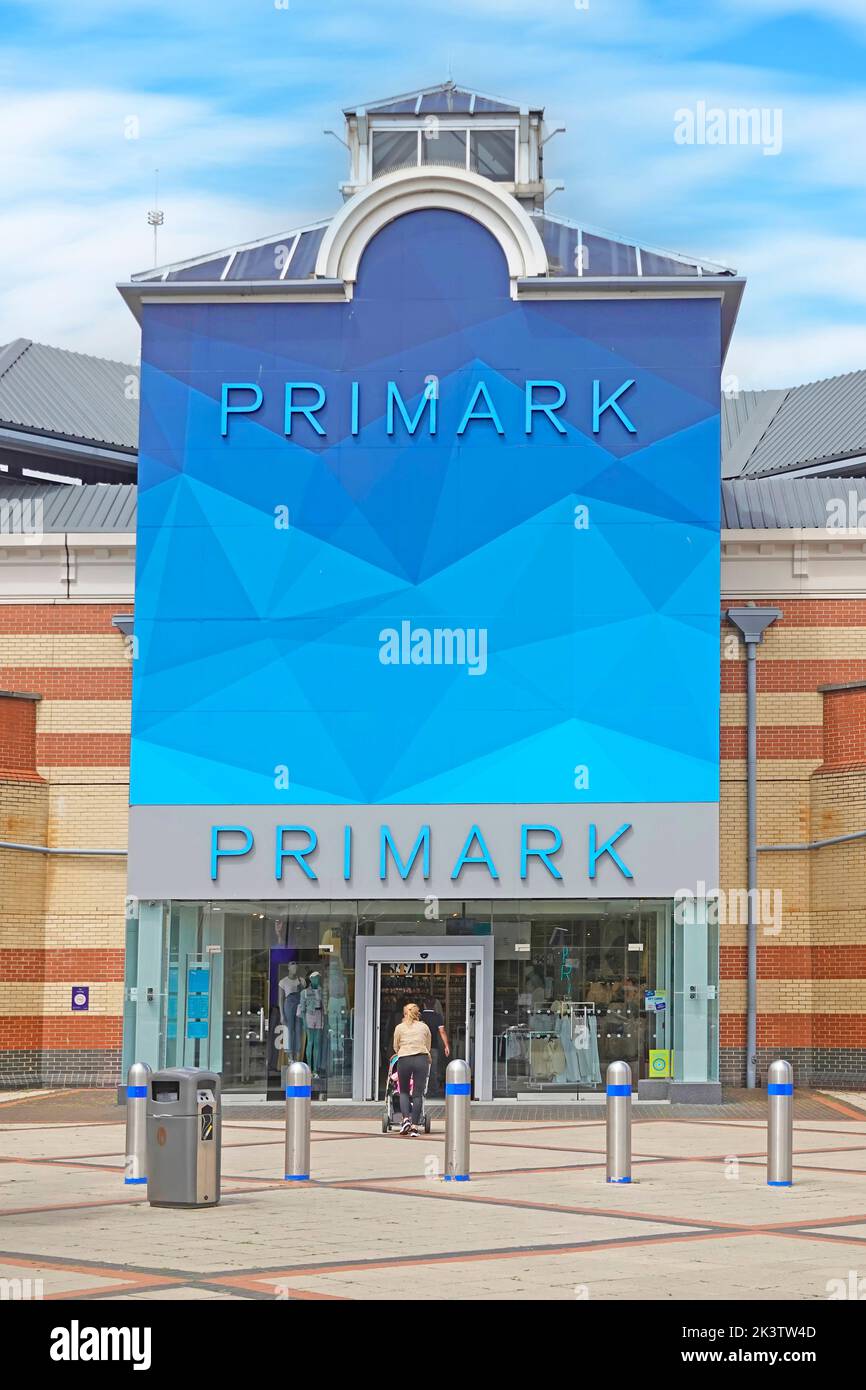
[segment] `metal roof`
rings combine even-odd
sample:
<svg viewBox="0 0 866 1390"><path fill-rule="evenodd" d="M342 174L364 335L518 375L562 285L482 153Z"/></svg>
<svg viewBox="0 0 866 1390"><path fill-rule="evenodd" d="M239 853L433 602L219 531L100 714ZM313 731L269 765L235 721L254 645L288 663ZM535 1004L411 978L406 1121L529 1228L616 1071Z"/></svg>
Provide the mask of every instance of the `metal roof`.
<svg viewBox="0 0 866 1390"><path fill-rule="evenodd" d="M450 80L424 89L344 108L345 115L363 112L369 115L394 115L399 116L441 114L453 114L478 115L499 113L518 115L521 109L519 104L459 86Z"/></svg>
<svg viewBox="0 0 866 1390"><path fill-rule="evenodd" d="M14 535L16 526L15 506L22 503L28 531L34 528L34 504L41 504L41 516L37 512L38 524L35 529L47 533L79 532L130 533L135 531L137 490L135 484L58 484L25 478L11 479L0 478L0 507L7 519L6 526Z"/></svg>
<svg viewBox="0 0 866 1390"><path fill-rule="evenodd" d="M866 477L810 477L726 480L722 482L722 528L728 530L826 528L832 505L841 503L847 514L859 515L859 507L866 504ZM29 479L0 479L0 511L9 516L9 507L23 502L30 527L33 503L40 500L43 510L38 529L47 533L131 533L135 531L137 490L135 484L103 484L65 485ZM15 516L14 511L7 522L14 532Z"/></svg>
<svg viewBox="0 0 866 1390"><path fill-rule="evenodd" d="M136 283L157 281L161 282L184 281L227 282L297 281L313 278L319 247L331 218L233 247L207 252L202 256L133 274L130 279Z"/></svg>
<svg viewBox="0 0 866 1390"><path fill-rule="evenodd" d="M825 528L841 502L846 515L857 515L860 503L866 501L866 477L799 477L723 480L722 485L722 528L733 530L811 528ZM852 492L856 502L852 508L849 496Z"/></svg>
<svg viewBox="0 0 866 1390"><path fill-rule="evenodd" d="M553 216L546 212L533 212L532 216L544 244L548 259L549 273L553 276L607 277L611 276L660 277L680 276L689 277L718 276L732 277L737 273L733 269L696 257L648 246L591 225Z"/></svg>
<svg viewBox="0 0 866 1390"><path fill-rule="evenodd" d="M736 271L700 258L647 246L592 226L535 212L532 216L546 249L551 277L582 275L586 277L672 277L736 276ZM252 282L313 280L318 249L331 219L297 229L174 264L136 273L131 277L132 283L163 282Z"/></svg>
<svg viewBox="0 0 866 1390"><path fill-rule="evenodd" d="M0 425L76 442L133 450L137 448L138 392L129 393L130 377L138 378L138 367L41 344L20 338L0 349Z"/></svg>
<svg viewBox="0 0 866 1390"><path fill-rule="evenodd" d="M758 477L794 471L833 470L835 466L866 459L866 369L783 390L740 393L740 400L724 401L725 430L729 437L724 472L726 477Z"/></svg>

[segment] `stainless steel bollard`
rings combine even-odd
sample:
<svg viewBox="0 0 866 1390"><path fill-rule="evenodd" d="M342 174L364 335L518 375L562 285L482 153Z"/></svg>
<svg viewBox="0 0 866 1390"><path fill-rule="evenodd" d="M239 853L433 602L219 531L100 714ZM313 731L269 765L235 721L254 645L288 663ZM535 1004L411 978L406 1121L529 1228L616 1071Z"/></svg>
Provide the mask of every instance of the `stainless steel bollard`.
<svg viewBox="0 0 866 1390"><path fill-rule="evenodd" d="M293 1062L287 1067L285 1093L286 1101L286 1132L284 1177L286 1181L307 1181L310 1175L311 1071L310 1067L304 1062Z"/></svg>
<svg viewBox="0 0 866 1390"><path fill-rule="evenodd" d="M773 1186L792 1186L793 1167L793 1069L790 1063L784 1060L776 1060L769 1066L767 1080L768 1106L767 1151L767 1184Z"/></svg>
<svg viewBox="0 0 866 1390"><path fill-rule="evenodd" d="M456 1058L447 1065L445 1079L445 1170L444 1177L446 1181L470 1181L470 1119L471 1073L468 1062Z"/></svg>
<svg viewBox="0 0 866 1390"><path fill-rule="evenodd" d="M146 1184L148 1179L147 1166L147 1103L149 1083L152 1074L150 1066L145 1063L135 1062L129 1067L126 1091L126 1139L125 1184Z"/></svg>
<svg viewBox="0 0 866 1390"><path fill-rule="evenodd" d="M606 1080L606 1135L607 1183L631 1183L631 1131L632 1079L630 1065L623 1061L616 1061L608 1065Z"/></svg>

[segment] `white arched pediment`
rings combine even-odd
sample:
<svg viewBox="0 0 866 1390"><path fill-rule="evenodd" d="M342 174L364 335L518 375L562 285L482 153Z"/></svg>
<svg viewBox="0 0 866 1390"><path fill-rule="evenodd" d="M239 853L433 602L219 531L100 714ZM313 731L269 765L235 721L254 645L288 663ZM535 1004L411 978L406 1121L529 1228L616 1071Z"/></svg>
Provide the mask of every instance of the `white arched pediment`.
<svg viewBox="0 0 866 1390"><path fill-rule="evenodd" d="M451 210L474 219L495 237L505 256L514 294L517 279L548 274L547 257L538 230L521 205L498 185L475 173L444 165L406 168L381 176L349 199L327 228L318 253L315 271L316 277L344 281L351 290L357 278L359 265L366 246L385 225L405 214L429 208Z"/></svg>

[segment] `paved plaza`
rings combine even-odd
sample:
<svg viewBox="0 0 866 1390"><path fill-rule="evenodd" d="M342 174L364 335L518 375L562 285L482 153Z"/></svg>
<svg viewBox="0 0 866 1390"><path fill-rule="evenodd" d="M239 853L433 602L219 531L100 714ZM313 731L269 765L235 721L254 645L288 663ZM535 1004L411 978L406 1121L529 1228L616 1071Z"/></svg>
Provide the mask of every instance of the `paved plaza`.
<svg viewBox="0 0 866 1390"><path fill-rule="evenodd" d="M444 1127L437 1117L431 1137L383 1136L377 1109L317 1107L313 1122L311 1184L283 1183L283 1126L273 1107L224 1111L222 1196L219 1207L200 1210L151 1209L140 1191L123 1186L124 1115L103 1096L94 1109L89 1096L62 1094L0 1099L0 1279L39 1280L46 1299L384 1299L406 1293L432 1299L824 1300L866 1274L866 1097L823 1093L798 1095L795 1116L795 1184L790 1190L766 1187L764 1105L755 1101L718 1108L716 1118L682 1116L668 1107L634 1108L634 1184L620 1187L605 1184L603 1107L584 1106L572 1117L551 1109L550 1118L514 1119L514 1108L484 1107L472 1121L472 1182L457 1186L442 1181Z"/></svg>

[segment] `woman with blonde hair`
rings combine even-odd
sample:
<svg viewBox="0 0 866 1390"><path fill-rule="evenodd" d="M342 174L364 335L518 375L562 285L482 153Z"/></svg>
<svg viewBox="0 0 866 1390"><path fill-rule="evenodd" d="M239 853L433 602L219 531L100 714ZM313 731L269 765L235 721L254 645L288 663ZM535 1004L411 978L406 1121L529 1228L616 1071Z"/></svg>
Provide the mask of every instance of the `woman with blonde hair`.
<svg viewBox="0 0 866 1390"><path fill-rule="evenodd" d="M400 1134L414 1138L418 1132L423 1103L424 1091L431 1060L431 1034L427 1025L420 1020L420 1007L415 1003L407 1003L403 1009L403 1020L395 1028L393 1046L397 1059L396 1067L399 1084L399 1096L402 1119Z"/></svg>

